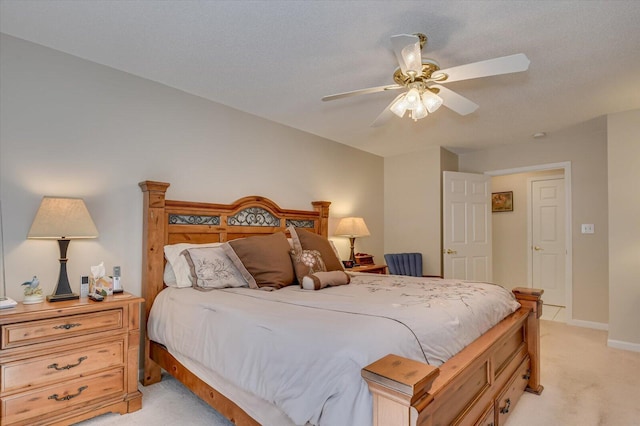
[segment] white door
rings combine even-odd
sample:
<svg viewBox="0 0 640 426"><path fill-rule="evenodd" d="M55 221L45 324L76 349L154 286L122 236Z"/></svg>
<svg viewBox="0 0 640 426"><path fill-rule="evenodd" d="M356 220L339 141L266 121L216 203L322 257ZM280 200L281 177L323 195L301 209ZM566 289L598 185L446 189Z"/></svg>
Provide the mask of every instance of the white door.
<svg viewBox="0 0 640 426"><path fill-rule="evenodd" d="M448 278L481 281L492 281L492 250L490 205L491 201L490 176L476 174L453 172L443 172L443 277Z"/></svg>
<svg viewBox="0 0 640 426"><path fill-rule="evenodd" d="M551 305L566 306L565 299L565 264L566 258L565 235L565 208L564 179L554 179L550 180L532 180L531 185L531 204L532 208L531 215L531 269L532 275L531 279L532 287L544 289L544 302Z"/></svg>

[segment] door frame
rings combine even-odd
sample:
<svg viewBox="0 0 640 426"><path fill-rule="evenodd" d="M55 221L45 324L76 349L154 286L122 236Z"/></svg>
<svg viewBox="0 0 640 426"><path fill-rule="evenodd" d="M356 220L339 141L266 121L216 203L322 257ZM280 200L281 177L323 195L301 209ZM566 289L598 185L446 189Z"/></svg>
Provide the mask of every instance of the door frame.
<svg viewBox="0 0 640 426"><path fill-rule="evenodd" d="M566 251L565 274L565 288L567 323L573 320L572 309L573 299L572 258L572 221L571 188L571 161L566 162L552 163L506 169L487 171L483 173L490 176L498 176L522 173L560 169L564 170L565 208L565 247ZM527 286L531 286L531 281L529 276Z"/></svg>

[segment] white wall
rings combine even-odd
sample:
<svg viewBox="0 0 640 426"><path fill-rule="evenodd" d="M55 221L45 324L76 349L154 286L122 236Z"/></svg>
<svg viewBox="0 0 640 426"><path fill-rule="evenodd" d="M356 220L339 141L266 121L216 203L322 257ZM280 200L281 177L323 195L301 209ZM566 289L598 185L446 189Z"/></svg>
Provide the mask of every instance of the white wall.
<svg viewBox="0 0 640 426"><path fill-rule="evenodd" d="M546 139L525 141L472 153L463 154L459 156L460 171L481 173L491 171L571 161L572 203L573 291L573 319L598 326L606 325L609 319L608 254L607 156L607 140L606 117L600 117L561 131L550 133ZM596 233L592 234L581 234L579 226L583 223L594 224Z"/></svg>
<svg viewBox="0 0 640 426"><path fill-rule="evenodd" d="M147 179L170 182L167 198L227 203L251 194L266 196L285 208L310 209L312 200L331 200L330 234L341 216L354 215L365 217L372 236L358 240L358 250L369 252L381 259L383 251L383 158L262 119L144 79L2 34L0 41L0 196L3 212L7 294L18 301L24 298L19 284L37 274L47 295L52 292L58 275L58 245L53 241L27 240L26 235L43 195L83 197L100 233L98 240L72 240L68 253L69 278L75 291L79 291L79 276L88 274L90 266L104 261L109 271L114 265L121 265L125 290L140 295L142 212L142 196L137 182ZM348 258L348 239L334 237L343 258Z"/></svg>
<svg viewBox="0 0 640 426"><path fill-rule="evenodd" d="M608 116L608 185L609 197L608 201L609 211L609 278L610 298L609 329L609 346L640 351L640 172L640 109Z"/></svg>

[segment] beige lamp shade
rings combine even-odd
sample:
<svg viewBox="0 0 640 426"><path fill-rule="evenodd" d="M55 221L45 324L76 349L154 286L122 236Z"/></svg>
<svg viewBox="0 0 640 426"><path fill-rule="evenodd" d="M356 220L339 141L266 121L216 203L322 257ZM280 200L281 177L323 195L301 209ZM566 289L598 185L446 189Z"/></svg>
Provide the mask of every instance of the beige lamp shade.
<svg viewBox="0 0 640 426"><path fill-rule="evenodd" d="M370 233L365 223L363 218L359 217L347 217L341 219L335 231L335 236L358 237L370 236Z"/></svg>
<svg viewBox="0 0 640 426"><path fill-rule="evenodd" d="M50 197L44 196L27 236L30 239L71 239L94 238L98 237L98 231L89 213L83 200L79 198L66 198Z"/></svg>

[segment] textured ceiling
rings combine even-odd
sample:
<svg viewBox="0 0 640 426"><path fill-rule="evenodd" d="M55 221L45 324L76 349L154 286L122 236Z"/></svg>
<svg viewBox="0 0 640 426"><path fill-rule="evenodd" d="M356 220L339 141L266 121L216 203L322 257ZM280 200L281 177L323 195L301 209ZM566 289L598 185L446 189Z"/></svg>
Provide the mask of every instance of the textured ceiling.
<svg viewBox="0 0 640 426"><path fill-rule="evenodd" d="M640 1L216 1L135 1L0 0L0 32L34 42L170 86L252 114L382 156L413 152L437 144L459 152L496 145L530 141L533 133L543 131L552 136L555 131L608 113L640 108ZM462 117L444 107L419 122L394 117L386 126L373 128L369 125L398 93L384 92L322 103L323 95L394 83L391 76L397 66L389 38L395 34L425 32L430 39L422 54L438 61L442 68L523 52L532 60L528 72L452 83L447 86L480 105L475 113Z"/></svg>

